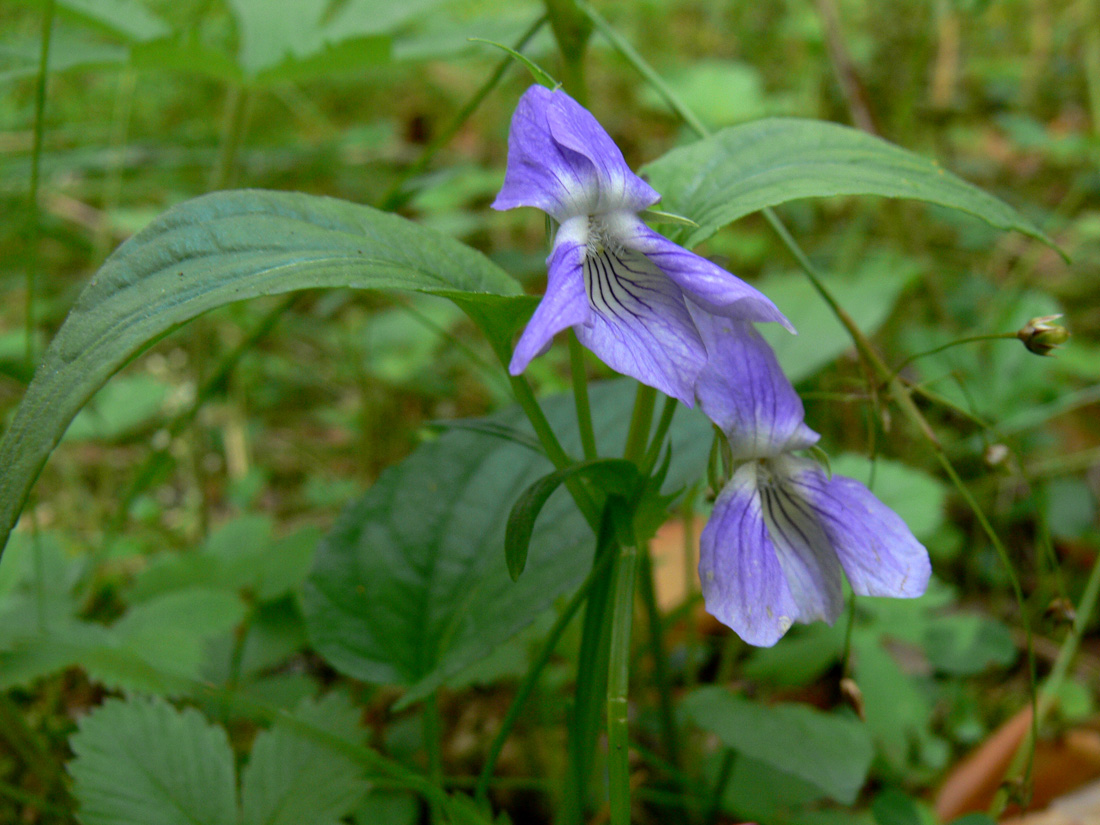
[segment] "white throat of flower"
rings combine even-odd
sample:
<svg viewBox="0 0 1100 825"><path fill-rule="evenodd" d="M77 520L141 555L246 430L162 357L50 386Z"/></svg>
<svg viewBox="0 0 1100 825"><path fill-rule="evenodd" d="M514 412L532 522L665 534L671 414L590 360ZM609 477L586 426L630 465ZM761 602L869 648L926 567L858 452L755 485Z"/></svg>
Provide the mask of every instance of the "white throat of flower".
<svg viewBox="0 0 1100 825"><path fill-rule="evenodd" d="M605 317L635 323L640 319L643 310L653 311L646 293L653 291L653 280L665 278L662 272L641 253L628 247L624 242L624 218L634 218L632 213L608 213L587 216L583 272L585 289L591 307Z"/></svg>

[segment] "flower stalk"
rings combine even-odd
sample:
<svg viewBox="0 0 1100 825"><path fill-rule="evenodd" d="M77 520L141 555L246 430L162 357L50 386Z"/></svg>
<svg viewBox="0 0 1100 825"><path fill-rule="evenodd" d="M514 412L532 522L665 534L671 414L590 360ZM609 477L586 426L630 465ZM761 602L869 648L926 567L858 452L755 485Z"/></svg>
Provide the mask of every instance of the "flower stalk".
<svg viewBox="0 0 1100 825"><path fill-rule="evenodd" d="M628 696L631 639L637 559L637 549L633 542L620 546L616 567L614 603L612 618L608 673L607 709L610 821L612 825L630 825L630 811Z"/></svg>
<svg viewBox="0 0 1100 825"><path fill-rule="evenodd" d="M600 728L600 698L606 696L611 629L607 619L615 593L614 560L619 556L610 506L605 506L601 518L593 567L595 578L588 595L578 659L573 715L570 721L567 784L561 811L561 825L579 825L584 818L594 752Z"/></svg>
<svg viewBox="0 0 1100 825"><path fill-rule="evenodd" d="M598 452L594 432L585 370L583 349L575 334L570 330L568 337L572 385L580 438L585 459L589 461L598 457Z"/></svg>

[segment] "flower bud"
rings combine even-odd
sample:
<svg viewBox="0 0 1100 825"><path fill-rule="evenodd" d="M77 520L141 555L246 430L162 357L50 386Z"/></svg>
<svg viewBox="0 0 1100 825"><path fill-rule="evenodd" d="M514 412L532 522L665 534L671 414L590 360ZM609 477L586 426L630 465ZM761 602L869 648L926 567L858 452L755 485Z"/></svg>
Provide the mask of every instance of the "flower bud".
<svg viewBox="0 0 1100 825"><path fill-rule="evenodd" d="M1052 351L1069 340L1070 334L1063 325L1052 323L1063 316L1058 314L1033 318L1017 332L1017 336L1024 344L1030 352L1043 356L1050 355Z"/></svg>

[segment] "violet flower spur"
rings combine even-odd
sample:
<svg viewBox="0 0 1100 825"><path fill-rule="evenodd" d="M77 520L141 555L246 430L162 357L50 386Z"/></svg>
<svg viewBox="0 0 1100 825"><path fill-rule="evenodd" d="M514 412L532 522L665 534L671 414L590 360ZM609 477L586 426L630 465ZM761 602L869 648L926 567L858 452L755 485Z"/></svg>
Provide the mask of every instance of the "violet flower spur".
<svg viewBox="0 0 1100 825"><path fill-rule="evenodd" d="M796 622L834 621L843 609L842 570L857 595L909 598L924 593L931 571L928 554L901 519L859 482L842 476L829 477L817 462L793 454L814 445L820 437L804 424L802 402L782 372L771 348L749 324L711 317L700 320L699 329L712 357L700 375L696 389L701 408L728 437L736 470L716 500L712 515L701 535L700 577L707 610L752 645L771 646Z"/></svg>
<svg viewBox="0 0 1100 825"><path fill-rule="evenodd" d="M559 224L548 261L548 282L545 294L517 344L508 370L518 376L534 357L547 350L555 333L572 326L581 342L609 366L692 406L696 378L707 362L707 353L694 318L710 313L745 321L776 321L794 330L769 299L725 270L671 242L646 226L638 214L661 199L657 192L630 170L616 145L591 114L563 92L534 85L521 97L511 123L505 182L492 207L503 210L529 205L544 210Z"/></svg>

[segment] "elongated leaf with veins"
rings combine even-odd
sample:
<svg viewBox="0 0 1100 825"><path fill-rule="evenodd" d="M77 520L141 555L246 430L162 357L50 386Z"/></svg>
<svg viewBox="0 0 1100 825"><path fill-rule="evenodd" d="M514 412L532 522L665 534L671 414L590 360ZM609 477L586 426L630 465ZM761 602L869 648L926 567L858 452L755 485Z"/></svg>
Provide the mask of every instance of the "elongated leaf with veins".
<svg viewBox="0 0 1100 825"><path fill-rule="evenodd" d="M859 130L823 121L792 118L770 118L725 129L711 136L672 151L642 169L654 187L662 194L662 207L696 221L697 228L683 230L676 239L689 248L711 236L719 228L757 210L798 199L846 195L870 195L921 200L968 213L1000 229L1014 230L1054 245L1038 228L1007 204L940 167L935 162Z"/></svg>
<svg viewBox="0 0 1100 825"><path fill-rule="evenodd" d="M254 190L220 192L175 206L119 248L92 279L52 342L0 445L0 549L6 542L36 477L78 410L113 374L147 346L198 315L225 304L249 298L312 288L400 289L476 299L492 296L497 300L476 312L475 323L490 324L497 318L512 319L511 302L527 305L519 284L481 254L448 237L391 214L331 198ZM508 335L508 322L488 331L493 340Z"/></svg>

